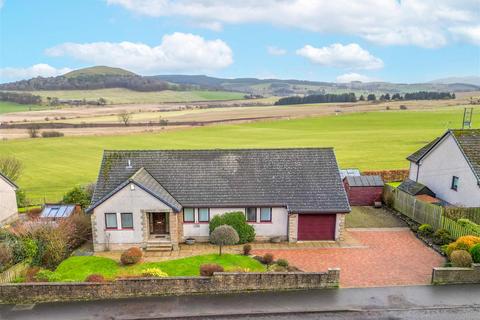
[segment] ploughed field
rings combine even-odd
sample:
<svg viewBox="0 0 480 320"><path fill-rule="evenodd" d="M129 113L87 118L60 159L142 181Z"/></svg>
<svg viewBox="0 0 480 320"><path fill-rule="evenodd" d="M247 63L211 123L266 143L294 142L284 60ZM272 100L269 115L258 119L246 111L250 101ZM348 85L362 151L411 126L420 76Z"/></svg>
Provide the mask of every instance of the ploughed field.
<svg viewBox="0 0 480 320"><path fill-rule="evenodd" d="M103 149L176 149L310 147L334 147L340 166L344 168L353 167L365 170L407 168L408 164L405 158L411 153L441 134L447 129L460 127L463 115L463 107L448 107L421 111L407 110L394 110L378 112L344 113L329 116L225 125L208 126L182 130L172 130L160 132L109 136L90 136L41 139L24 139L0 141L0 154L13 154L24 163L24 172L17 184L26 190L27 196L35 202L58 201L64 193L76 185L94 182L97 176ZM474 127L480 127L480 121L474 119ZM475 112L480 112L480 106Z"/></svg>

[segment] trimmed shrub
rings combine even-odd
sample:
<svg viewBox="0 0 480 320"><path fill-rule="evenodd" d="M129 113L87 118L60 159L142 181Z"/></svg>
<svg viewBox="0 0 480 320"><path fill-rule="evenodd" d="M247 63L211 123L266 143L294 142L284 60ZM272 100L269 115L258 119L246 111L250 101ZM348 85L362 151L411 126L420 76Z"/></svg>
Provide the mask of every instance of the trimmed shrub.
<svg viewBox="0 0 480 320"><path fill-rule="evenodd" d="M1 243L0 244L0 271L9 267L13 262L13 253L11 248L5 244Z"/></svg>
<svg viewBox="0 0 480 320"><path fill-rule="evenodd" d="M243 255L248 256L250 253L252 249L252 246L249 244L245 244L243 247Z"/></svg>
<svg viewBox="0 0 480 320"><path fill-rule="evenodd" d="M451 253L450 257L450 261L451 261L453 266L456 267L471 267L472 261L473 263L472 257L468 251L464 250L455 250Z"/></svg>
<svg viewBox="0 0 480 320"><path fill-rule="evenodd" d="M472 257L474 263L480 263L480 244L477 244L470 248L470 251L469 251Z"/></svg>
<svg viewBox="0 0 480 320"><path fill-rule="evenodd" d="M59 137L63 137L64 135L64 133L57 131L42 131L41 134L42 137L45 138Z"/></svg>
<svg viewBox="0 0 480 320"><path fill-rule="evenodd" d="M421 224L418 229L418 233L423 236L428 236L432 235L434 231L433 227L429 224Z"/></svg>
<svg viewBox="0 0 480 320"><path fill-rule="evenodd" d="M218 227L222 225L228 225L235 229L238 234L239 238L238 243L242 244L246 243L251 242L255 239L255 231L253 227L247 223L245 215L243 212L229 212L221 215L217 215L212 218L209 224L209 229L211 233Z"/></svg>
<svg viewBox="0 0 480 320"><path fill-rule="evenodd" d="M456 222L462 226L468 229L474 233L480 234L480 225L477 224L473 222L468 219L462 218L463 219L458 219Z"/></svg>
<svg viewBox="0 0 480 320"><path fill-rule="evenodd" d="M480 237L470 235L468 236L464 236L460 237L455 241L458 243L464 243L468 248L468 250L476 244L480 243Z"/></svg>
<svg viewBox="0 0 480 320"><path fill-rule="evenodd" d="M449 231L445 229L438 229L433 235L433 242L438 245L444 245L450 243L454 240Z"/></svg>
<svg viewBox="0 0 480 320"><path fill-rule="evenodd" d="M263 264L265 264L262 256L255 256L252 258Z"/></svg>
<svg viewBox="0 0 480 320"><path fill-rule="evenodd" d="M221 265L217 264L204 264L200 266L200 275L203 276L213 276L213 273L218 272L224 272L224 268Z"/></svg>
<svg viewBox="0 0 480 320"><path fill-rule="evenodd" d="M210 242L219 246L219 255L223 254L222 253L222 247L225 245L233 245L239 242L239 238L238 234L233 227L232 227L228 225L222 225L218 227L210 234Z"/></svg>
<svg viewBox="0 0 480 320"><path fill-rule="evenodd" d="M469 248L468 245L462 242L453 242L446 246L445 252L450 258L451 253L456 250L467 250L468 252Z"/></svg>
<svg viewBox="0 0 480 320"><path fill-rule="evenodd" d="M141 249L137 247L132 247L123 252L120 259L122 264L125 265L132 265L138 263L142 259L143 255L143 253Z"/></svg>
<svg viewBox="0 0 480 320"><path fill-rule="evenodd" d="M273 254L269 253L265 253L263 256L263 263L267 265L269 265L273 263L274 259L274 258Z"/></svg>
<svg viewBox="0 0 480 320"><path fill-rule="evenodd" d="M276 262L277 265L282 267L286 267L285 268L289 266L289 262L287 260L283 259L278 259Z"/></svg>
<svg viewBox="0 0 480 320"><path fill-rule="evenodd" d="M85 282L100 283L102 283L106 281L103 275L99 274L90 274L90 275L86 277Z"/></svg>
<svg viewBox="0 0 480 320"><path fill-rule="evenodd" d="M149 268L142 271L142 276L147 277L168 277L168 274L158 268Z"/></svg>
<svg viewBox="0 0 480 320"><path fill-rule="evenodd" d="M60 280L60 277L54 273L54 272L47 269L41 269L36 273L35 278L37 281L44 282L56 282Z"/></svg>

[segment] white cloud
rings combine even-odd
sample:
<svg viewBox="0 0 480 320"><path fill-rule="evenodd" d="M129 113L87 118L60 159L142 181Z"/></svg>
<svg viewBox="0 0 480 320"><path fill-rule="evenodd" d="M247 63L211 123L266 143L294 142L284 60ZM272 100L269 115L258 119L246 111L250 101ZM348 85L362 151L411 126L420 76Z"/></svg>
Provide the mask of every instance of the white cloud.
<svg viewBox="0 0 480 320"><path fill-rule="evenodd" d="M32 66L24 68L18 68L8 67L0 69L0 78L1 82L6 82L27 79L40 76L45 77L49 77L61 75L69 72L73 70L69 68L56 68L51 66L47 64L37 64Z"/></svg>
<svg viewBox="0 0 480 320"><path fill-rule="evenodd" d="M450 28L471 28L480 22L480 13L478 0L364 0L360 1L342 0L251 0L235 1L213 0L106 0L108 4L121 6L138 14L155 17L166 16L180 16L192 21L203 23L207 26L212 23L216 23L216 28L223 24L258 23L269 23L275 25L299 28L316 32L356 35L373 42L388 45L414 45L424 47L437 47L445 45L454 36ZM466 41L472 40L467 36Z"/></svg>
<svg viewBox="0 0 480 320"><path fill-rule="evenodd" d="M229 46L221 40L207 40L197 35L178 33L163 36L161 43L157 46L152 47L142 43L123 42L117 43L108 42L80 43L64 43L46 50L47 55L56 57L61 56L69 56L79 60L98 65L106 65L125 68L140 73L151 74L157 72L171 71L180 72L209 71L224 68L233 63L233 54Z"/></svg>
<svg viewBox="0 0 480 320"><path fill-rule="evenodd" d="M336 43L326 47L317 48L310 45L306 45L302 48L296 51L297 54L308 59L313 63L325 66L336 67L351 69L378 69L383 67L383 61L379 58L375 57L366 50L362 48L357 44L353 43L346 45Z"/></svg>
<svg viewBox="0 0 480 320"><path fill-rule="evenodd" d="M475 44L480 45L480 25L476 25L478 26L466 27L455 27L450 29L450 31L459 37L468 41Z"/></svg>
<svg viewBox="0 0 480 320"><path fill-rule="evenodd" d="M349 83L353 81L369 82L376 81L378 80L367 76L356 73L346 73L336 77L336 82L341 83Z"/></svg>
<svg viewBox="0 0 480 320"><path fill-rule="evenodd" d="M267 51L270 55L274 55L278 56L287 54L287 50L285 49L274 46L267 46Z"/></svg>

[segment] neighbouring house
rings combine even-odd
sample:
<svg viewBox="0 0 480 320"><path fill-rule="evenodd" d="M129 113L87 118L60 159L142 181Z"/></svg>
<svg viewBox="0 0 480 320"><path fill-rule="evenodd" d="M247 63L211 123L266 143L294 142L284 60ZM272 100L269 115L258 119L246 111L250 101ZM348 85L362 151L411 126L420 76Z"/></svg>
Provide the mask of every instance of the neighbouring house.
<svg viewBox="0 0 480 320"><path fill-rule="evenodd" d="M135 246L151 249L162 247L177 249L179 244L189 238L199 241L209 241L209 221L214 216L228 212L239 211L244 213L248 222L255 228L257 240L267 240L276 237L293 242L307 240L342 240L345 216L351 210L342 184L336 159L332 148L299 148L293 149L186 150L130 151L105 151L91 205L86 211L92 215L94 250L99 251L108 249L115 250Z"/></svg>
<svg viewBox="0 0 480 320"><path fill-rule="evenodd" d="M16 196L16 191L18 188L14 182L1 173L0 174L0 226L4 224L10 223L18 218L18 210Z"/></svg>
<svg viewBox="0 0 480 320"><path fill-rule="evenodd" d="M407 158L410 162L409 180L424 185L432 191L432 196L443 200L452 205L464 207L480 207L480 129L465 129L461 130L448 130L445 134L429 143Z"/></svg>
<svg viewBox="0 0 480 320"><path fill-rule="evenodd" d="M351 206L370 206L375 204L375 202L381 202L382 198L384 183L381 177L377 175L367 176L347 176L343 180L344 186Z"/></svg>
<svg viewBox="0 0 480 320"><path fill-rule="evenodd" d="M79 205L71 204L45 204L43 207L39 217L42 219L55 221L55 220L68 218L74 214L77 214L81 212L81 208Z"/></svg>

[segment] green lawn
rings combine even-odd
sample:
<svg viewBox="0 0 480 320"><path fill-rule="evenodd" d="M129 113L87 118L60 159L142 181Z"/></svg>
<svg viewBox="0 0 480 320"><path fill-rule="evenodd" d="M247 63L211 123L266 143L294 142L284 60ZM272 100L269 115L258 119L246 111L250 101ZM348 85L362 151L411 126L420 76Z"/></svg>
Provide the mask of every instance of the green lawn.
<svg viewBox="0 0 480 320"><path fill-rule="evenodd" d="M200 265L210 263L214 263L222 265L226 271L237 268L248 269L251 271L263 272L266 268L261 263L247 256L226 254L220 256L216 254L210 254L160 262L154 262L142 263L131 266L122 266L116 261L108 258L92 256L77 256L71 257L65 260L59 265L55 271L55 275L62 281L83 281L89 274L101 274L108 279L113 279L118 276L141 275L142 271L149 268L158 268L165 272L170 276L198 276Z"/></svg>
<svg viewBox="0 0 480 320"><path fill-rule="evenodd" d="M13 154L24 162L24 172L18 184L27 191L27 195L37 201L57 201L65 191L76 185L94 182L97 176L103 149L173 149L226 148L302 147L329 146L334 147L340 166L344 168L353 167L363 169L384 169L407 168L408 164L405 159L408 155L434 138L440 135L448 128L457 127L462 123L463 108L447 108L435 111L393 111L345 114L334 116L250 123L246 124L207 126L199 128L119 136L93 136L40 139L31 139L0 141L0 154ZM480 121L473 120L474 124L479 127Z"/></svg>
<svg viewBox="0 0 480 320"><path fill-rule="evenodd" d="M244 93L221 91L173 91L169 90L154 92L142 92L119 88L114 88L110 89L84 90L66 90L36 91L30 92L35 95L39 95L44 99L47 97L56 97L60 99L79 99L96 100L100 98L106 99L109 104L119 104L126 103L131 104L150 103L173 102L203 101L214 100L226 100L243 99Z"/></svg>
<svg viewBox="0 0 480 320"><path fill-rule="evenodd" d="M33 110L33 111L37 110L46 109L46 107L37 105L31 105L19 104L11 102L4 101L0 101L0 114L15 112L29 111Z"/></svg>

